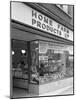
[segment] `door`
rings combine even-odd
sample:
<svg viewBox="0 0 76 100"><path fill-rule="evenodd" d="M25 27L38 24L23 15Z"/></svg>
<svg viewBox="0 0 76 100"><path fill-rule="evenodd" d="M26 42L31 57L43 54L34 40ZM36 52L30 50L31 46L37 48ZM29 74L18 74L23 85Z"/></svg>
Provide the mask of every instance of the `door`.
<svg viewBox="0 0 76 100"><path fill-rule="evenodd" d="M27 58L28 60L28 51L27 47L28 49L27 42L26 41L18 40L13 39L12 42L11 48L13 49L11 49L12 53L12 77L13 81L12 82L13 88L17 88L26 89L28 90L29 86L29 73L28 62Z"/></svg>

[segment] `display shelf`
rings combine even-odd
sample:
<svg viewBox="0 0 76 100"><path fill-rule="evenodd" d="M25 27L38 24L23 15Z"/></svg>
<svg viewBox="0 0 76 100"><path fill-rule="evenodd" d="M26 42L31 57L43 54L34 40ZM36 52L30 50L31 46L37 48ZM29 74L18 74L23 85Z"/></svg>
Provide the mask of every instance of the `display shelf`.
<svg viewBox="0 0 76 100"><path fill-rule="evenodd" d="M13 86L16 87L20 88L24 88L28 89L28 79L18 78L14 78L13 82Z"/></svg>

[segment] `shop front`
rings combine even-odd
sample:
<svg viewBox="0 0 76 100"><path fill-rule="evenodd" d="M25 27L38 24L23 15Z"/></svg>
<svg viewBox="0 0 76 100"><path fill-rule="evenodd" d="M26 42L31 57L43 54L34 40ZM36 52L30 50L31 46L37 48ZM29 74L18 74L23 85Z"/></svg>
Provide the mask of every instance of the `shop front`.
<svg viewBox="0 0 76 100"><path fill-rule="evenodd" d="M25 4L12 2L12 6L11 23L11 42L12 60L12 70L13 84L13 88L20 88L27 89L28 93L32 93L35 95L40 95L47 92L54 91L60 88L66 87L70 85L74 86L73 85L73 60L74 62L73 55L73 31L64 26L50 18L39 12L30 7Z"/></svg>

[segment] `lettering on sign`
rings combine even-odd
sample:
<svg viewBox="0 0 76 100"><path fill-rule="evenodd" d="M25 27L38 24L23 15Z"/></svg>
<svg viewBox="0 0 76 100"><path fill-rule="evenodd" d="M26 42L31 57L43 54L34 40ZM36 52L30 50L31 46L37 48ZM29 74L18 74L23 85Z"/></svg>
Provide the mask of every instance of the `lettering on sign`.
<svg viewBox="0 0 76 100"><path fill-rule="evenodd" d="M68 37L69 39L69 29L68 29L60 24L55 22L51 19L41 14L34 10L32 10L32 25L38 28L51 33L55 35L61 36L67 39ZM56 24L56 25L55 26L55 24ZM63 33L64 33L64 34L63 35Z"/></svg>

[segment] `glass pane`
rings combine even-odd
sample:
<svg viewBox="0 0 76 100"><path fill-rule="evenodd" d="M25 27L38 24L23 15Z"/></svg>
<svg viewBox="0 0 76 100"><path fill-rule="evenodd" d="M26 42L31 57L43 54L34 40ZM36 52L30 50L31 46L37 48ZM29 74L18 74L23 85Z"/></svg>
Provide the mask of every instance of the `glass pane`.
<svg viewBox="0 0 76 100"><path fill-rule="evenodd" d="M63 5L63 9L67 14L68 12L68 5Z"/></svg>
<svg viewBox="0 0 76 100"><path fill-rule="evenodd" d="M72 76L73 74L73 46L61 44L53 43L49 42L39 41L39 81L40 83L44 83L48 81L52 81L56 80L61 79Z"/></svg>

